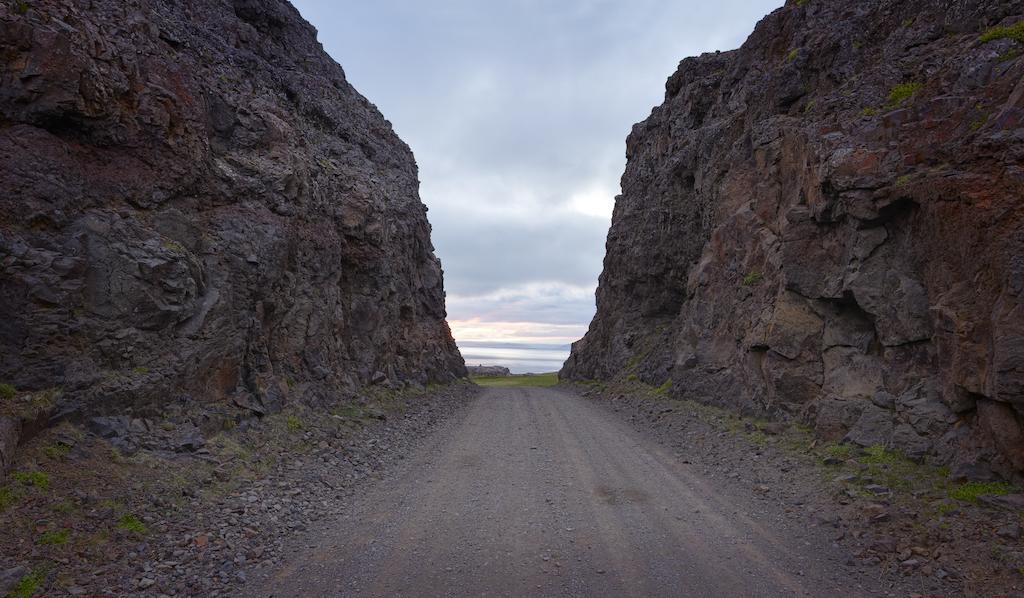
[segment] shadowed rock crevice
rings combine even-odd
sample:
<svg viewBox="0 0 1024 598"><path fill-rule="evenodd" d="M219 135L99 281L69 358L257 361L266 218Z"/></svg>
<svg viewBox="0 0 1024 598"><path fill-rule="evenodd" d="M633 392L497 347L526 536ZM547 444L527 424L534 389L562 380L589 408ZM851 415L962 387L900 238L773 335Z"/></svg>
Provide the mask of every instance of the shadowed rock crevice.
<svg viewBox="0 0 1024 598"><path fill-rule="evenodd" d="M665 102L629 134L621 197L617 199L597 296L597 313L586 336L575 344L561 375L573 379L632 377L665 389L668 394L755 413L804 421L826 439L890 446L913 457L951 465L969 464L1017 477L1024 462L1019 419L1024 410L1024 312L1021 269L1024 183L1020 167L1024 103L1020 89L1024 65L1016 40L980 41L987 28L1024 19L1019 5L995 0L963 3L852 1L791 3L767 16L739 50L684 59L666 84Z"/></svg>

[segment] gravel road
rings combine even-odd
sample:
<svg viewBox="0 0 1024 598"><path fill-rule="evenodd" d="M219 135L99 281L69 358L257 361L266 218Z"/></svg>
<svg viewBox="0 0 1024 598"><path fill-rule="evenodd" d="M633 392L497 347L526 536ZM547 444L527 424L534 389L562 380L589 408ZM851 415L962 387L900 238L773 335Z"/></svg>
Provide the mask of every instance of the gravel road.
<svg viewBox="0 0 1024 598"><path fill-rule="evenodd" d="M496 388L483 392L460 422L436 434L397 476L379 483L355 503L348 516L323 527L297 543L283 567L252 583L245 595L288 596L825 596L885 595L876 579L843 566L849 557L816 526L780 516L783 506L730 490L728 494L688 466L686 455L672 454L604 408L562 389Z"/></svg>

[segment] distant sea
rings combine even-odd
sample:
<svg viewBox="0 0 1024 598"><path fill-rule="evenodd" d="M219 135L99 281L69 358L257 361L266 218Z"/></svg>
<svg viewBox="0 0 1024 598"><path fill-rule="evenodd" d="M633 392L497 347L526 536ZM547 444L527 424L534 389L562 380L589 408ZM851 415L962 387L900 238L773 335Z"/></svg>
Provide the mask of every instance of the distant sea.
<svg viewBox="0 0 1024 598"><path fill-rule="evenodd" d="M467 365L496 365L508 367L514 373L540 373L558 371L562 366L570 351L570 344L534 344L503 342L475 341L460 341L458 345Z"/></svg>

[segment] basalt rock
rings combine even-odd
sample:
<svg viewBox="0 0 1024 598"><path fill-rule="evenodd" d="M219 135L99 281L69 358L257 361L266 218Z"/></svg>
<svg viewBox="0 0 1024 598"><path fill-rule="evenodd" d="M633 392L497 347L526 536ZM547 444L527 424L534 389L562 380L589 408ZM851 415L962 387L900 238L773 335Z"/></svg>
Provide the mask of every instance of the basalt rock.
<svg viewBox="0 0 1024 598"><path fill-rule="evenodd" d="M467 366L469 374L477 376L510 376L511 374L509 368L501 366L490 366L478 365L476 366Z"/></svg>
<svg viewBox="0 0 1024 598"><path fill-rule="evenodd" d="M634 375L655 386L669 380L675 396L808 423L829 440L886 445L916 457L942 463L988 462L1005 476L1024 471L1024 157L1024 44L1004 28L1024 21L1024 5L1018 1L814 0L788 3L765 18L739 50L685 59L667 82L665 100L627 139L628 161L607 242L607 255L597 294L598 311L585 338L575 344L561 376L578 379Z"/></svg>
<svg viewBox="0 0 1024 598"><path fill-rule="evenodd" d="M23 393L57 387L63 390L53 412L70 417L144 418L180 406L224 404L258 413L272 412L288 402L327 403L374 382L391 386L450 381L467 373L446 323L441 267L433 252L413 155L374 106L350 86L341 67L325 54L313 30L285 0L135 0L33 0L0 3L0 381Z"/></svg>

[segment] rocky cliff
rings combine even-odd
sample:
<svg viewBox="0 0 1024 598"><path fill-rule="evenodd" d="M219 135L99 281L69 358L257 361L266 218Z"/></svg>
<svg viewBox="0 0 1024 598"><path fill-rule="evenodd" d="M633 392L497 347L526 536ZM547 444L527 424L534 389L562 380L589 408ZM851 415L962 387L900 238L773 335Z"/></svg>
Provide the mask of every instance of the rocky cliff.
<svg viewBox="0 0 1024 598"><path fill-rule="evenodd" d="M412 153L373 105L355 91L316 40L316 32L285 0L19 0L0 3L0 375L8 404L47 403L55 416L144 415L196 405L226 405L256 413L274 412L287 402L330 403L365 385L443 382L465 375L465 366L446 325L441 267L434 255Z"/></svg>
<svg viewBox="0 0 1024 598"><path fill-rule="evenodd" d="M1024 4L1018 1L791 0L763 20L739 50L685 59L667 82L665 100L627 139L628 162L614 212L597 298L597 313L585 338L575 344L561 376L574 379L636 376L679 397L808 423L825 439L884 445L985 478L991 468L1008 476L1024 471L1024 85Z"/></svg>

